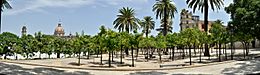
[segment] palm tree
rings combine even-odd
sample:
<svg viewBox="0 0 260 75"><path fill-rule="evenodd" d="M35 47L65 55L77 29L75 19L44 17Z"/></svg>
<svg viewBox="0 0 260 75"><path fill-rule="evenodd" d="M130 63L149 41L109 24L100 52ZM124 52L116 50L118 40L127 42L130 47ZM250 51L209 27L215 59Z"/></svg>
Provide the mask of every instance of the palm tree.
<svg viewBox="0 0 260 75"><path fill-rule="evenodd" d="M145 33L146 37L148 37L148 34L152 32L150 31L153 30L155 25L155 21L152 20L154 19L150 16L145 16L143 20L140 22L140 26L143 28L142 32Z"/></svg>
<svg viewBox="0 0 260 75"><path fill-rule="evenodd" d="M164 21L161 21L165 23L162 23L164 37L165 35L166 37L167 31L168 33L167 29L168 31L167 27L168 29L167 25L169 25L169 21L166 20L174 18L174 13L178 12L177 11L177 8L175 6L172 2L171 0L157 0L157 1L153 7L153 9L151 9L155 12L156 16L156 19L160 18L161 19Z"/></svg>
<svg viewBox="0 0 260 75"><path fill-rule="evenodd" d="M215 9L219 10L224 4L223 1L225 0L187 0L186 3L187 3L189 8L193 8L193 11L194 13L197 8L199 8L197 9L202 11L200 12L204 12L204 21L205 19L204 23L205 27L204 25L205 28L204 31L207 32L208 32L208 14L209 6L211 6L211 8L214 12ZM207 56L211 55L209 53L208 44L205 44L205 54L203 55Z"/></svg>
<svg viewBox="0 0 260 75"><path fill-rule="evenodd" d="M172 32L173 27L172 26L173 22L171 18L170 17L167 21L168 23L166 27L167 28L166 31L167 32L173 33ZM163 33L164 32L164 28L163 24L164 26L164 21L163 20L165 19L163 19L161 20L161 24L160 28L157 28L156 31L160 31L158 32Z"/></svg>
<svg viewBox="0 0 260 75"><path fill-rule="evenodd" d="M1 17L2 13L2 12L4 8L8 9L12 9L11 5L6 1L8 0L1 0L1 6L0 19L0 34L1 32L1 27L2 19L1 21L2 17L1 19L2 15Z"/></svg>
<svg viewBox="0 0 260 75"><path fill-rule="evenodd" d="M138 28L138 23L136 22L140 21L135 17L135 10L131 8L127 7L125 8L124 6L123 8L119 10L119 15L117 15L117 17L115 21L113 22L114 26L114 28L116 28L120 31L118 32L122 32L125 31L129 33L129 32Z"/></svg>

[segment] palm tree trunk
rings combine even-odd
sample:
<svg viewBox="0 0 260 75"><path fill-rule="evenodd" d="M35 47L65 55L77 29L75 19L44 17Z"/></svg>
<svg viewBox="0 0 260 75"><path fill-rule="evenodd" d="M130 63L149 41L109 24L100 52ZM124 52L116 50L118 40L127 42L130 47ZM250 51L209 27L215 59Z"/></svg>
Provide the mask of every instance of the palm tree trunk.
<svg viewBox="0 0 260 75"><path fill-rule="evenodd" d="M1 10L0 13L0 33L3 33L1 32L2 24L2 12ZM1 5L0 3L1 9L2 10L3 4L3 0L1 0Z"/></svg>
<svg viewBox="0 0 260 75"><path fill-rule="evenodd" d="M204 23L205 27L204 25L205 28L204 29L207 35L208 33L208 0L204 0L205 7L204 10L205 14L204 12L204 21L205 19ZM206 42L205 47L205 51L204 56L210 56L208 45Z"/></svg>
<svg viewBox="0 0 260 75"><path fill-rule="evenodd" d="M149 30L148 29L150 28L146 28L146 32L145 35L146 33L146 37L147 39L149 32L148 34Z"/></svg>
<svg viewBox="0 0 260 75"><path fill-rule="evenodd" d="M168 16L166 7L167 7L166 3L165 5L164 9L165 7L164 12L164 21L163 25L164 23L163 27L164 27L163 31L163 35L166 36L167 34L167 27L168 21L167 23ZM162 0L164 1L165 4L166 2L166 0Z"/></svg>

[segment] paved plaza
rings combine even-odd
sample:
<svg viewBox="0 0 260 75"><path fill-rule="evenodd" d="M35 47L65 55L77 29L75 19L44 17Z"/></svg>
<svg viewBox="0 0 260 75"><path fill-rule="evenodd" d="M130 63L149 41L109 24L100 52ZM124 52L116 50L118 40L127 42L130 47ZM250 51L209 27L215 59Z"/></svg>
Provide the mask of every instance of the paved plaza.
<svg viewBox="0 0 260 75"><path fill-rule="evenodd" d="M208 57L202 57L202 61L205 63L198 63L198 61L199 57L196 57L192 58L192 63L194 63L190 66L188 62L189 62L189 58L181 59L173 61L165 61L161 63L158 62L158 60L151 60L147 62L143 61L142 57L138 58L135 63L135 67L123 66L119 66L116 62L120 62L119 58L114 58L115 62L112 64L113 68L102 67L101 68L99 64L96 63L100 62L100 58L96 58L95 54L89 59L82 58L81 61L82 65L81 66L73 65L73 63L77 63L77 58L67 58L53 59L31 60L1 60L0 63L0 74L15 75L19 74L26 75L81 75L163 75L186 74L239 74L245 74L260 73L260 58L258 58L259 50L260 49L250 49L250 54L256 56L249 56L248 55L247 60L237 60L240 59L244 59L242 58L238 58L237 54L238 55L243 56L240 54L244 51L237 49L236 53L235 60L229 60L225 61L223 56L222 60L222 62L213 61L215 62L209 62ZM124 64L131 64L131 58L129 57L125 57L123 61L124 61ZM101 66L106 66L108 62L106 61L108 56L107 57L105 53L103 56L103 64L105 64ZM175 65L178 64L188 64L184 66L169 66L161 67L164 65ZM216 56L213 55L210 59L213 60L217 60ZM163 56L164 60L166 60L168 56ZM227 58L230 59L230 56Z"/></svg>

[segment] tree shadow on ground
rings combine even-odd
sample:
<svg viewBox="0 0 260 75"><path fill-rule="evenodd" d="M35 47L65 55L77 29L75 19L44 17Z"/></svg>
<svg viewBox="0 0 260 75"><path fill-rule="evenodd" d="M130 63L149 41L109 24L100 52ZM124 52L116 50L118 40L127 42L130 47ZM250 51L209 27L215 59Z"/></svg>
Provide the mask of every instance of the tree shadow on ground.
<svg viewBox="0 0 260 75"><path fill-rule="evenodd" d="M129 75L165 75L169 73L161 72L151 71L149 72L136 72L128 74Z"/></svg>
<svg viewBox="0 0 260 75"><path fill-rule="evenodd" d="M256 58L253 60L247 61L235 64L236 66L237 67L225 68L224 71L223 69L221 73L230 75L241 74L258 74L259 75L260 73L260 58Z"/></svg>
<svg viewBox="0 0 260 75"><path fill-rule="evenodd" d="M3 63L0 62L0 75L94 75L92 74L91 74L88 72L77 71L73 72L66 72L65 70L61 70L50 68L39 67L31 69L24 68L20 66L16 65L7 64Z"/></svg>
<svg viewBox="0 0 260 75"><path fill-rule="evenodd" d="M173 75L209 75L207 74L170 74Z"/></svg>

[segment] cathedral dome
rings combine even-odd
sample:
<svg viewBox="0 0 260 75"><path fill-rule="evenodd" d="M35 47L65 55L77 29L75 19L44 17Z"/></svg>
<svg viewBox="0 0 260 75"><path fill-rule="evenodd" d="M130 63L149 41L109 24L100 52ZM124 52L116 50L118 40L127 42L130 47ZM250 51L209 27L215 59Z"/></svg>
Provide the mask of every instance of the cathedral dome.
<svg viewBox="0 0 260 75"><path fill-rule="evenodd" d="M60 23L59 23L57 27L55 29L54 35L59 36L63 36L65 33L63 28Z"/></svg>

